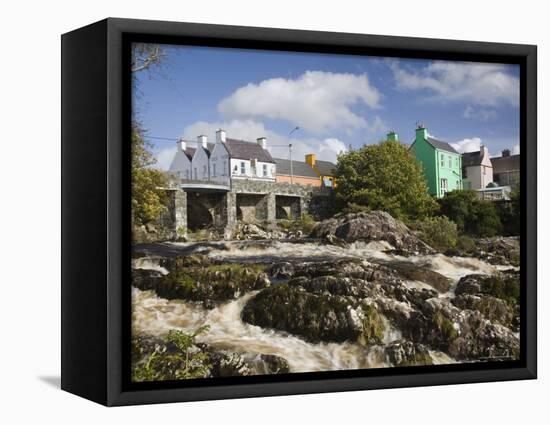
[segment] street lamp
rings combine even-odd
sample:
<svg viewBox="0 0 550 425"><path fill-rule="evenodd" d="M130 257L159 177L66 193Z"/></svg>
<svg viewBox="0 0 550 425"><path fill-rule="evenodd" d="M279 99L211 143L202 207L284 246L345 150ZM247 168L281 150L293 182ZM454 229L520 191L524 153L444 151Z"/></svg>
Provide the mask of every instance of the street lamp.
<svg viewBox="0 0 550 425"><path fill-rule="evenodd" d="M289 150L290 170L290 181L292 185L293 183L293 171L292 152L292 143L289 143ZM289 132L288 137L290 141L290 137L295 131L299 130L299 127L297 125L294 129Z"/></svg>

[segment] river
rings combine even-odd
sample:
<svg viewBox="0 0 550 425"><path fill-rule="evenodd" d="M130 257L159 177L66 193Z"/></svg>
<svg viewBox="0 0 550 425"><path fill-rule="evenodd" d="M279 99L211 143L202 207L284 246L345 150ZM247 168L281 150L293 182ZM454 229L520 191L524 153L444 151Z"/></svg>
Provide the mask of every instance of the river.
<svg viewBox="0 0 550 425"><path fill-rule="evenodd" d="M160 337L171 329L190 331L204 325L210 325L210 330L198 337L198 341L206 343L214 347L242 353L245 358L252 360L261 354L270 354L284 357L288 361L291 372L301 372L386 367L390 366L383 353L383 345L376 345L366 347L358 343L311 343L290 334L247 324L241 320L241 312L246 302L256 295L257 291L244 294L238 299L223 303L212 309L207 309L198 303L162 299L152 291L143 291L132 287L133 313L133 333ZM448 293L441 294L440 297L454 297L454 288L461 277L468 274L493 274L498 268L478 259L461 257L448 257L442 254L405 257L385 252L390 248L385 242L357 243L347 247L323 245L314 242L296 243L277 241L255 241L251 242L227 242L220 244L168 243L167 248L182 252L207 255L215 259L229 262L252 263L271 263L285 261L317 261L339 258L359 258L365 261L406 261L427 266L451 279L453 283ZM160 256L151 255L133 261L133 267L151 269L167 272L159 263ZM384 345L400 338L400 333L387 322L383 340ZM430 351L434 364L453 363L453 359L441 352ZM407 281L407 285L418 286L426 285L420 282Z"/></svg>

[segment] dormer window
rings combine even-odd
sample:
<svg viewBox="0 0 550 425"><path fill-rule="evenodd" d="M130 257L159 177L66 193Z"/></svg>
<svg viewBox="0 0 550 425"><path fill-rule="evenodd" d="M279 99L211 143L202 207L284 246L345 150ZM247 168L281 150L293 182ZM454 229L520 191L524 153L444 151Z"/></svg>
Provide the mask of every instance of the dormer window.
<svg viewBox="0 0 550 425"><path fill-rule="evenodd" d="M263 176L266 177L268 176L268 171L267 164L263 164L262 168L263 170Z"/></svg>

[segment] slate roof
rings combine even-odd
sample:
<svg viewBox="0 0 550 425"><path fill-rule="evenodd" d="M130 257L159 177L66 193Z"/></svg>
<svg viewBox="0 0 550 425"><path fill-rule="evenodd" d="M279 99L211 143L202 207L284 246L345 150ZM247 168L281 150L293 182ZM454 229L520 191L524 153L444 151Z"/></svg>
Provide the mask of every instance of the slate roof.
<svg viewBox="0 0 550 425"><path fill-rule="evenodd" d="M328 161L316 160L315 165L322 177L323 176L334 176L336 165L333 163Z"/></svg>
<svg viewBox="0 0 550 425"><path fill-rule="evenodd" d="M184 151L185 155L187 156L189 160L193 160L192 159L196 151L196 148L186 148Z"/></svg>
<svg viewBox="0 0 550 425"><path fill-rule="evenodd" d="M258 161L270 163L276 163L268 151L264 149L257 143L234 139L227 138L225 144L228 151L231 157L237 159L243 159L248 160L257 159Z"/></svg>
<svg viewBox="0 0 550 425"><path fill-rule="evenodd" d="M471 152L463 153L462 156L462 166L465 167L481 165L483 158L483 156L480 151L474 151L476 152Z"/></svg>
<svg viewBox="0 0 550 425"><path fill-rule="evenodd" d="M433 147L437 149L457 154L459 153L449 144L445 142L435 139L431 137L427 137L427 142Z"/></svg>
<svg viewBox="0 0 550 425"><path fill-rule="evenodd" d="M301 161L292 160L292 170L293 176L306 177L311 177L317 179L319 178L316 172L306 163ZM277 166L276 171L278 175L290 175L290 160L277 158L273 158Z"/></svg>
<svg viewBox="0 0 550 425"><path fill-rule="evenodd" d="M520 154L515 155L511 155L506 157L497 157L491 158L491 162L493 166L493 173L496 174L504 172L515 171L520 171Z"/></svg>

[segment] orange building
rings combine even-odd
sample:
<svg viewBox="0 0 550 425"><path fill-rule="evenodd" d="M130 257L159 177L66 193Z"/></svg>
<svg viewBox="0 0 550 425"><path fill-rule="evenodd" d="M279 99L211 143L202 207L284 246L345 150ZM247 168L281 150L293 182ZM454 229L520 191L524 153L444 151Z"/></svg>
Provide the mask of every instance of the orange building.
<svg viewBox="0 0 550 425"><path fill-rule="evenodd" d="M305 157L305 161L315 172L322 186L327 187L334 187L336 182L335 181L334 174L336 166L334 163L327 161L317 160L315 154L306 154Z"/></svg>
<svg viewBox="0 0 550 425"><path fill-rule="evenodd" d="M292 168L291 165L291 160L283 159L274 158L276 165L276 183L290 183L302 185L309 185L319 187L321 186L321 181L317 173L307 163L300 161L292 161Z"/></svg>

